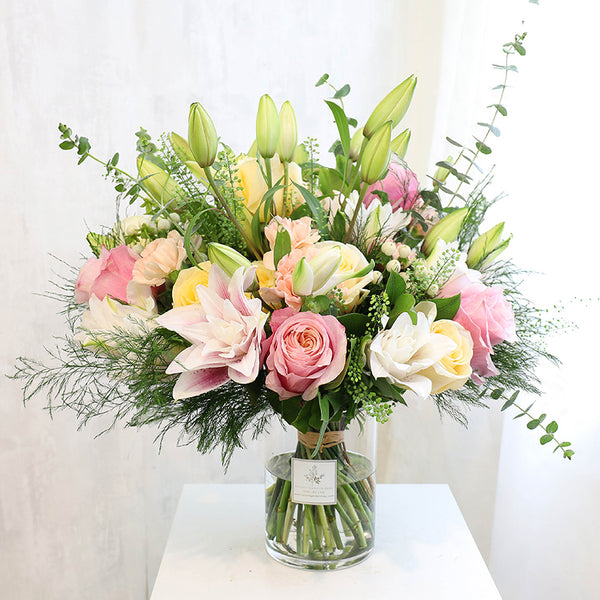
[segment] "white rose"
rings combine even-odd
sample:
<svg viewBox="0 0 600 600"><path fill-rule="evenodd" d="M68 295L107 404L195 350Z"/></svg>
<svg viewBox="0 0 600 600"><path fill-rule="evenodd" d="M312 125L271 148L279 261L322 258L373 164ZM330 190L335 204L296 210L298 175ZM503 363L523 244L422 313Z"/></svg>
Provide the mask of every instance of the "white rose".
<svg viewBox="0 0 600 600"><path fill-rule="evenodd" d="M434 303L424 302L417 305L417 323L413 324L409 313L402 313L393 324L391 328L380 331L371 342L368 352L368 363L374 378L383 378L394 385L413 392L418 398L425 399L432 391L432 380L422 372L437 363L457 346L448 336L430 332L436 310Z"/></svg>

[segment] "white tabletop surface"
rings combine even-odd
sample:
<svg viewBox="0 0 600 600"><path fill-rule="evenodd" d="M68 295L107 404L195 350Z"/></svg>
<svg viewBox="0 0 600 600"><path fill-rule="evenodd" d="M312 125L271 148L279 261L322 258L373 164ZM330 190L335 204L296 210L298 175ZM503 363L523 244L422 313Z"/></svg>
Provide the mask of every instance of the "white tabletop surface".
<svg viewBox="0 0 600 600"><path fill-rule="evenodd" d="M249 599L276 600L359 599L363 600L401 598L405 600L499 600L500 596L452 495L446 484L377 484L375 548L369 558L361 564L338 571L309 571L281 565L268 556L264 547L264 487L256 484L185 485L150 600Z"/></svg>

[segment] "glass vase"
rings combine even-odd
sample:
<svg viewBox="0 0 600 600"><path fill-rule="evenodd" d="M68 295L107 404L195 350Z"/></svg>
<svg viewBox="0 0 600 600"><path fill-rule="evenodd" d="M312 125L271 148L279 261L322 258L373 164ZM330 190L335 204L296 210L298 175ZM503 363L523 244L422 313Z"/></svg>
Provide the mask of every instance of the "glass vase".
<svg viewBox="0 0 600 600"><path fill-rule="evenodd" d="M301 433L289 425L284 431L271 433L267 444L265 514L266 547L268 554L280 563L301 568L327 570L348 567L365 560L373 548L375 536L375 461L376 427L372 418L360 423L354 421L349 428L342 430L333 427L325 433L318 449L319 432Z"/></svg>

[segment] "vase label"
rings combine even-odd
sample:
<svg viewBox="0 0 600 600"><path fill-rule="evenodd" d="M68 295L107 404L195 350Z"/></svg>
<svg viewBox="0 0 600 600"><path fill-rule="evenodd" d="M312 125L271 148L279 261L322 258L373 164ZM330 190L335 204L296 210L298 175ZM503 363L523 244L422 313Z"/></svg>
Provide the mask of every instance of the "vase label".
<svg viewBox="0 0 600 600"><path fill-rule="evenodd" d="M292 458L291 473L291 501L298 504L319 505L335 505L337 501L337 460L311 460Z"/></svg>

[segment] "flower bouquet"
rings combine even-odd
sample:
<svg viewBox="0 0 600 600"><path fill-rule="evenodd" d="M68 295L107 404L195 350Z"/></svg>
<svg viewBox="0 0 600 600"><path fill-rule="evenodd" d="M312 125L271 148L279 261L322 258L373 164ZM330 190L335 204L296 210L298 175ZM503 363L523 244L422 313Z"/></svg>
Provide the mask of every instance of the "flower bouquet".
<svg viewBox="0 0 600 600"><path fill-rule="evenodd" d="M82 422L108 411L130 426L157 424L162 435L175 427L203 453L220 447L225 466L245 435L260 435L274 415L299 435L292 448L270 457L267 465L266 530L268 552L288 564L327 569L352 564L366 557L374 542L374 463L368 451L358 452L348 438L348 430L387 421L394 406L434 401L439 409L466 424L465 410L501 400L502 411L513 405L531 429L542 428L541 444L551 443L570 459L569 443L556 440L557 425L517 405L519 391L539 392L534 369L539 358L555 359L545 351L540 337L549 330L540 313L518 290L519 271L511 262L498 259L511 238L503 239L503 222L481 233L486 211L495 202L486 195L490 177L474 183L470 174L479 157L490 153L488 134L499 134L496 121L507 113L502 101L512 57L525 54L522 35L505 46L504 80L490 120L472 148L448 139L460 154L438 163L429 188L421 185L404 160L411 132L394 132L408 110L417 78L410 76L383 98L363 124L348 116L343 103L350 86L334 87L326 74L316 84L331 86L333 96L325 102L338 131L329 166L319 158L316 140L298 141L296 117L289 101L278 109L268 94L259 99L255 140L246 154L239 154L219 140L212 119L198 102L190 106L188 139L172 133L155 143L144 129L137 133L137 173L130 175L119 167L119 154L104 162L92 154L89 140L60 124L61 148L101 162L117 193L117 202L135 207L139 214L119 217L111 229L87 234L92 255L53 295L63 302L70 331L48 365L21 357L15 376L23 380L25 399L45 391L52 406L75 408Z"/></svg>

